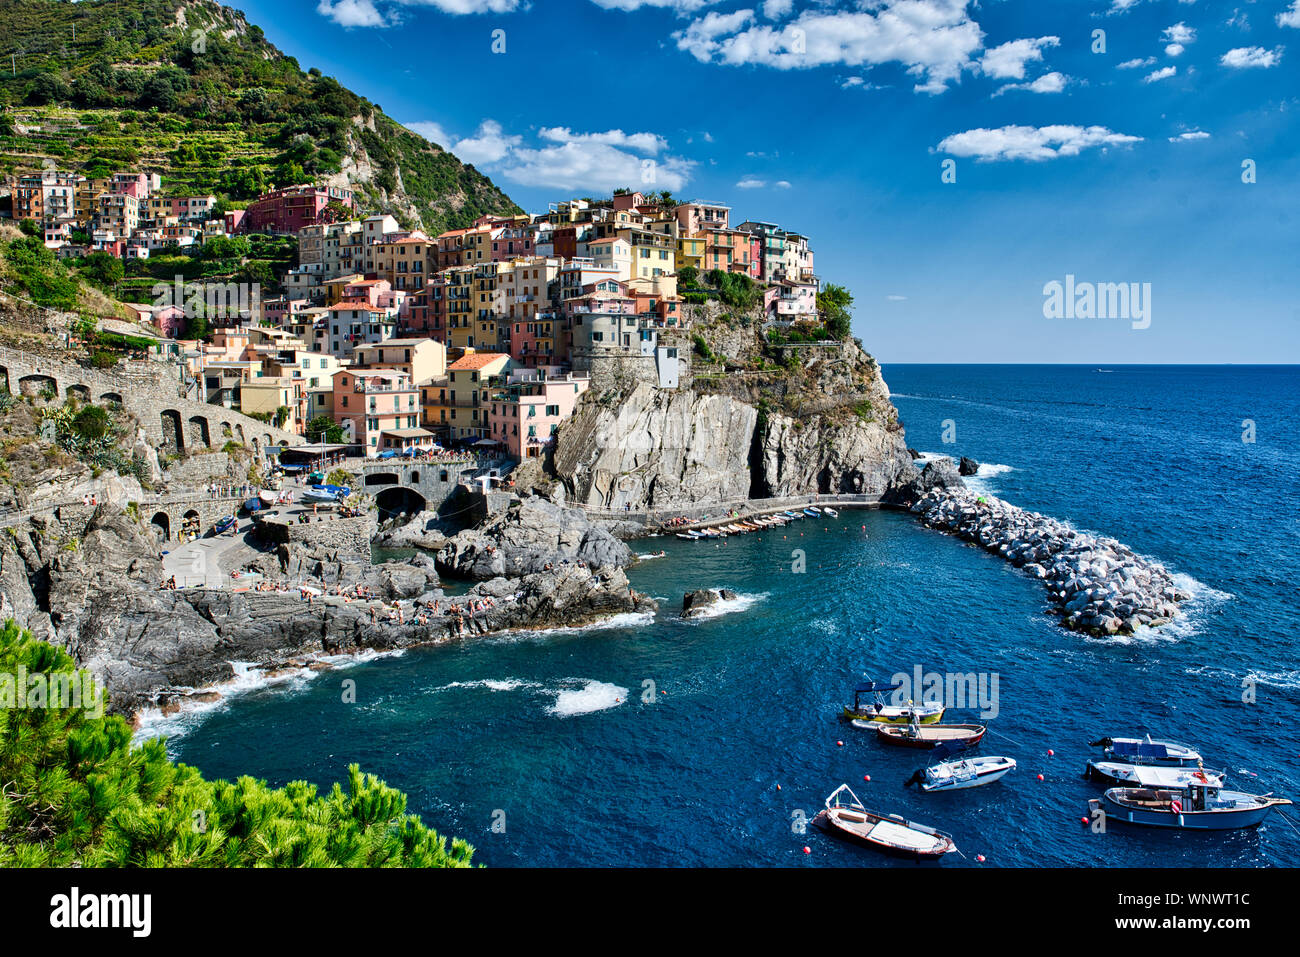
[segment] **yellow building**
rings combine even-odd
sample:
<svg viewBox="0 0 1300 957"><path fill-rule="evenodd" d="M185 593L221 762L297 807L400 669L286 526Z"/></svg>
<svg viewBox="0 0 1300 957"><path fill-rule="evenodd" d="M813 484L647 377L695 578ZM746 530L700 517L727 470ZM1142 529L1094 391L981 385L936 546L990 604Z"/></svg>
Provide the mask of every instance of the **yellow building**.
<svg viewBox="0 0 1300 957"><path fill-rule="evenodd" d="M676 245L675 270L679 271L684 267L691 267L703 272L704 259L707 243L706 238L702 236L690 237L682 236L677 238Z"/></svg>
<svg viewBox="0 0 1300 957"><path fill-rule="evenodd" d="M432 379L445 377L447 368L446 347L436 340L413 338L388 339L378 343L358 346L354 353L353 367L375 369L383 368L400 369L408 374L413 382L420 383Z"/></svg>
<svg viewBox="0 0 1300 957"><path fill-rule="evenodd" d="M489 437L490 428L489 416L492 378L506 373L511 363L510 357L502 353L483 352L467 354L448 367L449 382L446 402L449 410L448 423L451 439L472 440Z"/></svg>

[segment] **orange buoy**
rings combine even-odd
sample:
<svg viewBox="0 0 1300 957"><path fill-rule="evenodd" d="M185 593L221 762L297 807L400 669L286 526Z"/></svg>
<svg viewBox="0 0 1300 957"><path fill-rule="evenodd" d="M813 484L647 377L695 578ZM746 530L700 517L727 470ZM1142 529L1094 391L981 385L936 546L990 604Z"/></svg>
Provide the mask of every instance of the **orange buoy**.
<svg viewBox="0 0 1300 957"><path fill-rule="evenodd" d="M1049 757L1050 756L1054 756L1054 752L1052 749L1048 749L1047 753Z"/></svg>
<svg viewBox="0 0 1300 957"><path fill-rule="evenodd" d="M811 850L809 846L804 846L803 851L803 853L807 854L811 854Z"/></svg>
<svg viewBox="0 0 1300 957"><path fill-rule="evenodd" d="M1044 780L1044 776L1042 774L1038 774L1040 775L1037 775L1037 780L1042 781Z"/></svg>
<svg viewBox="0 0 1300 957"><path fill-rule="evenodd" d="M837 746L842 747L844 746L844 742L841 740L837 740Z"/></svg>
<svg viewBox="0 0 1300 957"><path fill-rule="evenodd" d="M867 774L863 776L863 780L867 782L870 782L871 778L869 774Z"/></svg>
<svg viewBox="0 0 1300 957"><path fill-rule="evenodd" d="M781 785L777 784L776 787L776 788L779 792L781 789Z"/></svg>
<svg viewBox="0 0 1300 957"><path fill-rule="evenodd" d="M1080 818L1083 825L1087 825L1089 822L1088 816L1084 816Z"/></svg>
<svg viewBox="0 0 1300 957"><path fill-rule="evenodd" d="M977 862L983 863L986 859L984 855L976 855Z"/></svg>

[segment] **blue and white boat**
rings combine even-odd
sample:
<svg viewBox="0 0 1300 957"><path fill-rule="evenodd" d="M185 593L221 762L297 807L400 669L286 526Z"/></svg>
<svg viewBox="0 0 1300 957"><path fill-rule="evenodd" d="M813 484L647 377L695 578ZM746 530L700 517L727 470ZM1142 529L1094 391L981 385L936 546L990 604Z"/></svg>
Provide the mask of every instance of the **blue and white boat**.
<svg viewBox="0 0 1300 957"><path fill-rule="evenodd" d="M1182 788L1112 788L1104 792L1103 797L1089 802L1091 808L1102 807L1107 819L1143 826L1182 830L1232 830L1256 827L1261 824L1273 808L1293 804L1287 799L1227 790L1208 784L1195 784Z"/></svg>
<svg viewBox="0 0 1300 957"><path fill-rule="evenodd" d="M821 513L814 505L803 509L803 513L807 516L812 517L821 517Z"/></svg>
<svg viewBox="0 0 1300 957"><path fill-rule="evenodd" d="M323 504L336 504L343 499L347 498L352 492L349 486L325 485L313 485L303 493L303 500L308 503Z"/></svg>
<svg viewBox="0 0 1300 957"><path fill-rule="evenodd" d="M1197 767L1202 759L1200 753L1190 746L1171 741L1155 740L1148 734L1145 738L1103 737L1090 745L1103 747L1106 759L1123 763L1177 767Z"/></svg>
<svg viewBox="0 0 1300 957"><path fill-rule="evenodd" d="M1222 786L1226 777L1225 772L1208 769L1135 764L1126 762L1093 760L1085 768L1085 777L1112 786L1176 789L1199 783Z"/></svg>

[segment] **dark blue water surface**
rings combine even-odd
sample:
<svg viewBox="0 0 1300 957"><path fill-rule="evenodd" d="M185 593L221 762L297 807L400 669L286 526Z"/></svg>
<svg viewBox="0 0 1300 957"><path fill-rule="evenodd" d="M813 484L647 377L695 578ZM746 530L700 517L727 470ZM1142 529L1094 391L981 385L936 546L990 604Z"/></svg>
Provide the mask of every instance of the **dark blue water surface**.
<svg viewBox="0 0 1300 957"><path fill-rule="evenodd" d="M164 724L174 755L213 776L252 774L278 784L303 777L328 788L354 761L405 791L427 825L469 839L486 865L890 865L890 860L798 827L845 781L871 806L952 832L965 857L950 856L949 866L1083 865L1300 865L1300 836L1280 814L1256 831L1208 835L1153 832L1116 825L1097 835L1079 821L1097 788L1079 777L1095 737L1144 731L1194 744L1241 789L1300 798L1299 480L1300 374L1295 368L903 366L884 368L912 445L923 452L970 455L985 464L974 484L1008 500L1110 535L1167 564L1196 595L1179 622L1156 633L1115 640L1088 640L1056 626L1041 586L997 558L920 526L906 513L867 511L717 543L656 539L634 543L637 552L668 551L630 571L635 586L663 600L659 615L588 629L483 639L383 658L238 694L219 708ZM915 669L998 675L999 712L980 751L1014 756L1021 766L1003 781L981 789L929 796L901 784L924 760L920 752L886 748L836 718L855 681ZM723 586L743 595L724 615L690 623L674 618L684 591ZM343 703L343 680L356 681L357 703ZM792 571L796 548L806 556L806 573ZM1254 704L1241 701L1247 678L1257 690ZM1244 420L1254 421L1255 442L1243 442Z"/></svg>

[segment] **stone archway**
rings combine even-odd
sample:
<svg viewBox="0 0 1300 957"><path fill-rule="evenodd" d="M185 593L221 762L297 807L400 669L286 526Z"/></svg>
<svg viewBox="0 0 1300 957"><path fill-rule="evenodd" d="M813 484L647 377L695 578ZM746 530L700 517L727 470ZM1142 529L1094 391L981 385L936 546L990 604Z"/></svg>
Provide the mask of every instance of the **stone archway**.
<svg viewBox="0 0 1300 957"><path fill-rule="evenodd" d="M58 387L57 380L50 376L35 373L22 377L19 381L19 389L21 394L25 396L36 396L46 392L52 392L56 398L58 394Z"/></svg>
<svg viewBox="0 0 1300 957"><path fill-rule="evenodd" d="M177 410L171 409L162 410L160 415L162 438L162 445L177 454L184 453L185 443L181 415Z"/></svg>
<svg viewBox="0 0 1300 957"><path fill-rule="evenodd" d="M163 511L156 512L151 520L151 524L160 535L161 539L165 542L170 540L170 518L168 514Z"/></svg>
<svg viewBox="0 0 1300 957"><path fill-rule="evenodd" d="M9 373L7 367L0 366L0 388L2 388L4 392L10 392L10 382Z"/></svg>
<svg viewBox="0 0 1300 957"><path fill-rule="evenodd" d="M100 402L112 405L122 406L123 402L122 396L118 393L114 392L103 392L99 398Z"/></svg>
<svg viewBox="0 0 1300 957"><path fill-rule="evenodd" d="M375 500L381 520L398 515L413 515L423 511L428 507L427 501L421 493L408 487L398 485L385 488L377 493Z"/></svg>
<svg viewBox="0 0 1300 957"><path fill-rule="evenodd" d="M365 474L364 486L395 485L399 483L400 479L396 473L382 472L374 472Z"/></svg>
<svg viewBox="0 0 1300 957"><path fill-rule="evenodd" d="M74 399L83 404L90 404L91 400L91 391L86 385L76 384L67 387L66 392L67 398Z"/></svg>
<svg viewBox="0 0 1300 957"><path fill-rule="evenodd" d="M211 447L209 424L206 417L199 415L194 415L188 421L188 427L186 435L187 445L191 447Z"/></svg>

